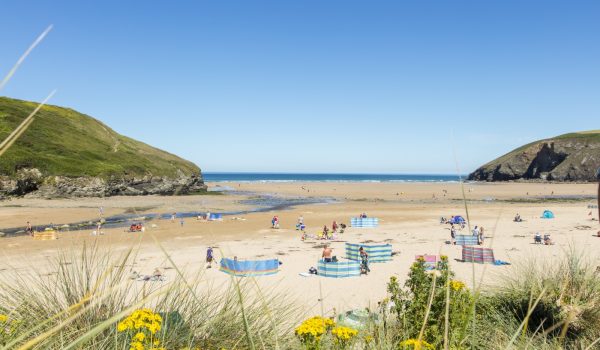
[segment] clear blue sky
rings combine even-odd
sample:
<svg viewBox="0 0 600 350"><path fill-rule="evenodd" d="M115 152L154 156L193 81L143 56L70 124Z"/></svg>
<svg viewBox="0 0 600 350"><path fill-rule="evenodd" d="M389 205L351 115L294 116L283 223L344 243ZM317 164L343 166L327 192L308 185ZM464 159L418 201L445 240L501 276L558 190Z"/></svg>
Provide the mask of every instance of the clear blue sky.
<svg viewBox="0 0 600 350"><path fill-rule="evenodd" d="M600 1L354 1L350 0L246 1L69 1L38 1L6 0L2 2L0 73L4 75L28 46L50 23L55 29L32 54L1 93L11 97L40 101L53 89L59 89L51 103L70 107L100 119L117 131L187 158L207 171L455 173L454 148L463 173L526 142L573 131L600 128Z"/></svg>

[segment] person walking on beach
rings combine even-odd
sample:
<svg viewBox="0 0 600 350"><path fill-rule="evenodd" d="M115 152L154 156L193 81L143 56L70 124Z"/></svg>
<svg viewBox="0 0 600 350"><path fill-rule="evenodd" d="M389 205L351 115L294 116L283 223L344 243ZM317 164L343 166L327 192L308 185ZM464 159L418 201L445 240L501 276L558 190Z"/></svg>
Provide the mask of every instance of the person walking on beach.
<svg viewBox="0 0 600 350"><path fill-rule="evenodd" d="M359 248L359 252L361 260L361 273L363 270L365 275L369 273L370 271L368 260L368 253L363 249L365 248L361 247Z"/></svg>
<svg viewBox="0 0 600 350"><path fill-rule="evenodd" d="M338 225L336 221L334 220L332 224L332 233L336 233L338 228Z"/></svg>
<svg viewBox="0 0 600 350"><path fill-rule="evenodd" d="M171 222L175 223L173 222L175 222L176 214L177 213L172 213L171 218Z"/></svg>
<svg viewBox="0 0 600 350"><path fill-rule="evenodd" d="M206 254L206 258L207 268L211 268L212 267L212 263L214 259L213 254L213 249L212 247L208 247Z"/></svg>
<svg viewBox="0 0 600 350"><path fill-rule="evenodd" d="M324 247L322 254L322 258L326 263L331 262L332 262L332 247L331 249L327 243Z"/></svg>
<svg viewBox="0 0 600 350"><path fill-rule="evenodd" d="M454 224L451 224L450 232L451 236L451 240L452 244L455 244L456 228L455 230Z"/></svg>

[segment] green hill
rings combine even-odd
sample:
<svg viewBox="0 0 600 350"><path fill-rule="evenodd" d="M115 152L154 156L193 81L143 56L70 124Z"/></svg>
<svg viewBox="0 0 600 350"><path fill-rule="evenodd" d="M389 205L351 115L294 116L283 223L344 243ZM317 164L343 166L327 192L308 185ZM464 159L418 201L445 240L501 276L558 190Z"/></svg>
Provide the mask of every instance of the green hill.
<svg viewBox="0 0 600 350"><path fill-rule="evenodd" d="M600 164L600 130L594 130L565 134L533 142L520 147L482 166L469 175L469 180L492 181L531 180L566 181L594 181L596 172Z"/></svg>
<svg viewBox="0 0 600 350"><path fill-rule="evenodd" d="M11 194L10 181L21 180L28 171L35 168L37 185L33 186L50 185L52 181L66 182L85 179L116 184L120 183L131 188L123 191L107 189L107 193L99 193L90 195L174 193L176 189L165 186L169 181L177 180L181 189L185 191L203 186L200 170L196 165L174 155L117 133L96 119L67 108L52 106L44 106L36 115L34 121L23 135L0 158L0 174L4 181L0 181L0 192ZM4 140L36 107L38 103L0 97L0 140ZM154 187L162 182L163 189L157 192L143 186L140 182L154 182ZM183 187L186 178L193 182L186 185L191 188Z"/></svg>

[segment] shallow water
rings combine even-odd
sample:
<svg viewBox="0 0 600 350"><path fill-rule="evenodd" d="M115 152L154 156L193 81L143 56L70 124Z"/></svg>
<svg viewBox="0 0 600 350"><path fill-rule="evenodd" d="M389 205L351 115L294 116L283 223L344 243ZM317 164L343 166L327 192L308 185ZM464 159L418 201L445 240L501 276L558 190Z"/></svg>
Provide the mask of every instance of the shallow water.
<svg viewBox="0 0 600 350"><path fill-rule="evenodd" d="M324 204L336 202L335 198L327 197L288 197L278 196L274 194L262 194L258 195L253 193L237 191L226 191L227 193L250 196L252 197L238 201L241 204L251 206L251 209L213 213L225 216L245 215L251 213L275 211L288 210L299 205L318 204ZM145 222L156 219L161 220L170 220L172 213L146 213L144 214L123 214L106 217L102 225L103 228L110 228L129 227L132 223ZM92 230L97 229L98 219L69 223L39 225L33 228L39 231L52 227L61 231L80 230ZM1 228L0 231L8 236L26 235L25 228L27 227ZM207 213L204 211L191 211L187 212L176 212L177 219L194 218Z"/></svg>

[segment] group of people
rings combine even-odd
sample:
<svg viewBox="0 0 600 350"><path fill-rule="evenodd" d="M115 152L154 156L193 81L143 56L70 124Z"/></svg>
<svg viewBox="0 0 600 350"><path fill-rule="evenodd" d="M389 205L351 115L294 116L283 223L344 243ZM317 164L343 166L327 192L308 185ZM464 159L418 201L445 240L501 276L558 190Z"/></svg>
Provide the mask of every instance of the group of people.
<svg viewBox="0 0 600 350"><path fill-rule="evenodd" d="M130 225L129 231L132 232L142 232L143 230L143 225L140 223L134 223ZM100 224L98 227L98 231L100 231Z"/></svg>
<svg viewBox="0 0 600 350"><path fill-rule="evenodd" d="M279 219L277 215L275 215L271 220L271 227L275 229L279 229L280 228L280 224Z"/></svg>
<svg viewBox="0 0 600 350"><path fill-rule="evenodd" d="M370 272L369 261L369 255L362 246L359 249L359 254L361 261L360 267L361 271L361 274L367 274ZM333 249L327 244L323 246L322 256L322 260L326 263L338 262L337 257L333 255Z"/></svg>
<svg viewBox="0 0 600 350"><path fill-rule="evenodd" d="M549 234L544 234L543 239L542 236L539 232L537 232L534 237L534 243L537 244L552 245L554 244Z"/></svg>
<svg viewBox="0 0 600 350"><path fill-rule="evenodd" d="M473 236L477 237L478 245L482 245L484 241L484 229L482 226L478 226L476 225L471 232ZM451 238L451 242L452 244L456 244L456 236L457 232L456 228L454 224L451 224L450 231Z"/></svg>

